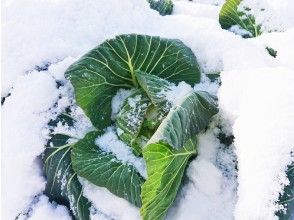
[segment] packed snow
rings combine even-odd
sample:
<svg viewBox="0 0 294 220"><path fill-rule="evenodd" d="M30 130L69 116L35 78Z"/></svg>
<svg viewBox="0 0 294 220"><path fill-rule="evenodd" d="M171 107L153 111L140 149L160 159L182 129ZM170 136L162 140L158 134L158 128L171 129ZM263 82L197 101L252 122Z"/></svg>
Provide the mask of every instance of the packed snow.
<svg viewBox="0 0 294 220"><path fill-rule="evenodd" d="M205 133L199 135L198 157L190 165L187 171L187 179L167 217L168 220L253 219L276 219L277 199L287 181L285 174L286 166L291 163L290 151L294 152L294 89L294 46L293 42L294 32L293 4L291 0L266 0L260 1L244 0L244 4L254 7L258 22L262 22L265 30L278 29L284 32L265 33L255 39L243 39L239 36L220 28L217 15L224 0L175 1L174 15L161 17L156 11L150 9L146 0L86 0L67 0L53 1L21 0L17 1L7 0L2 3L3 19L3 39L2 97L6 97L2 109L2 219L14 219L32 207L32 213L23 219L60 219L65 220L70 219L68 211L62 206L49 202L47 197L42 194L45 183L38 156L43 152L48 134L47 122L70 106L76 121L74 128L58 125L54 132L70 134L75 140L84 136L93 127L80 108L76 107L72 87L64 77L64 73L67 67L83 54L107 39L123 33L139 33L180 39L195 53L203 75L201 83L186 90L204 90L218 95L221 112ZM91 218L96 220L113 219L117 220L140 219L139 210L124 200L114 196L104 188L97 187L81 179L84 189L84 194L92 203ZM130 162L130 149L121 147L117 152L113 145L120 146L114 132L110 131L100 138L99 146L116 154L118 159ZM120 91L111 105L114 119L125 99L130 95L132 91ZM220 143L218 136L222 131L235 137L234 143L229 146ZM219 82L210 83L205 74L220 73L221 85L219 90ZM267 45L278 51L276 58L271 57L266 50ZM265 13L259 13L259 9L265 7ZM178 92L185 93L184 85ZM142 164L138 163L138 170L142 170ZM40 198L35 204L36 197Z"/></svg>

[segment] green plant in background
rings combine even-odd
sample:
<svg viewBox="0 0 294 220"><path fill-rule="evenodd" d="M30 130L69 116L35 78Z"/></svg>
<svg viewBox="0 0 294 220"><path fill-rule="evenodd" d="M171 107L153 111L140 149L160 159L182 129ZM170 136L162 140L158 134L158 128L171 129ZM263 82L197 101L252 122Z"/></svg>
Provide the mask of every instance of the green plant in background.
<svg viewBox="0 0 294 220"><path fill-rule="evenodd" d="M62 144L52 143L45 152L44 161L48 192L52 199L69 206L76 219L89 219L89 203L82 195L81 186L77 177L83 177L97 186L104 187L117 196L125 199L141 209L141 215L143 219L164 219L169 208L174 202L190 158L195 157L197 153L197 134L205 129L209 124L213 115L218 112L216 98L206 92L190 92L174 106L169 102L164 94L171 90L171 86L183 81L191 85L200 82L200 73L196 58L192 51L179 40L166 39L151 36L131 34L132 35L121 35L106 41L86 54L68 68L65 74L74 87L76 102L90 119L96 130L88 133L84 138L71 145L67 144L67 139L64 139ZM144 158L147 168L147 178L142 176L132 164L122 162L113 154L105 151L94 141L105 133L105 129L110 126L114 127L118 137L124 144L130 146L135 156ZM112 112L111 103L113 98L120 89L128 89L132 91L131 95L126 99L115 118L111 117ZM73 191L64 191L64 185L73 186Z"/></svg>
<svg viewBox="0 0 294 220"><path fill-rule="evenodd" d="M255 37L259 36L262 32L261 31L261 25L257 24L254 17L250 14L251 9L247 8L244 10L240 10L239 7L242 0L227 0L222 7L219 16L219 24L220 22L222 28L228 30L234 27L235 27L242 31L242 35L244 38Z"/></svg>
<svg viewBox="0 0 294 220"><path fill-rule="evenodd" d="M159 14L165 16L163 15L168 15L172 14L173 8L173 4L172 0L146 0L149 2L150 6L150 8L151 8L159 12Z"/></svg>
<svg viewBox="0 0 294 220"><path fill-rule="evenodd" d="M226 1L223 5L219 14L219 22L222 28L236 33L240 35L244 38L251 38L256 37L262 34L261 28L261 24L258 24L255 19L251 12L251 9L247 7L243 8L240 8L240 4L242 3L242 0L226 0ZM273 57L276 58L277 54L277 51L270 47L266 47L267 52Z"/></svg>
<svg viewBox="0 0 294 220"><path fill-rule="evenodd" d="M275 58L277 57L277 51L270 47L266 47L266 49L271 56Z"/></svg>

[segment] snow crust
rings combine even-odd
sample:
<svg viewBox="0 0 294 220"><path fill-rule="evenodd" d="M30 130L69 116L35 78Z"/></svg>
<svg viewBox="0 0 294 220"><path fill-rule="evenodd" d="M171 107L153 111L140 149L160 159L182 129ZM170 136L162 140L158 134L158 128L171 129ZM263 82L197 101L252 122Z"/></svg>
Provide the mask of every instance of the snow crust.
<svg viewBox="0 0 294 220"><path fill-rule="evenodd" d="M37 157L44 149L48 121L74 102L72 87L64 77L64 72L69 65L86 52L105 40L121 33L140 33L180 39L194 52L200 65L202 75L221 72L221 88L218 94L220 103L221 116L227 121L215 122L207 132L199 136L199 154L197 160L193 161L188 169L188 178L175 204L168 215L168 219L184 220L221 219L275 219L274 213L277 208L275 203L286 182L285 175L286 165L292 161L289 153L293 148L293 110L293 85L294 55L293 40L294 32L293 5L291 0L245 1L254 9L256 2L260 2L256 10L264 6L269 9L265 13L257 14L259 22L264 22L266 30L281 27L285 32L264 34L257 38L245 40L233 33L221 29L216 16L223 0L176 1L174 15L161 17L156 11L151 10L145 0L86 0L69 0L51 1L23 0L15 1L5 0L3 4L3 43L2 96L11 95L7 97L2 108L2 177L2 201L3 219L13 219L29 207L35 196L42 193L45 183ZM86 197L93 202L92 219L140 219L139 210L124 200L116 197L104 189L83 183ZM68 214L64 209L48 203L46 198L42 196L33 216L40 219L40 214L44 214L41 219L68 219ZM59 125L54 132L65 132L79 138L92 128L80 109L74 111L78 119L75 129ZM235 135L235 143L226 149L218 140L218 123L222 123L222 132ZM215 94L219 86L204 80L193 90L205 90ZM119 96L113 103L114 118L122 102L128 95ZM268 55L265 46L269 46L279 51L276 59ZM36 66L45 66L50 63L49 70L40 72L34 70ZM238 178L234 170L238 158ZM57 89L56 81L61 82L65 85Z"/></svg>

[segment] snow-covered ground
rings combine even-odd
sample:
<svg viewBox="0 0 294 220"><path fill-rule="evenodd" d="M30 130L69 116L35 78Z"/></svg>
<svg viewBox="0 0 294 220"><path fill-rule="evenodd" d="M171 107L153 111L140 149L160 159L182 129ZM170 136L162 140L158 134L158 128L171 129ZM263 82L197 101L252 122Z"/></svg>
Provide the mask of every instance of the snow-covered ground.
<svg viewBox="0 0 294 220"><path fill-rule="evenodd" d="M257 38L246 39L222 29L218 22L218 14L223 0L174 1L174 13L170 16L161 16L155 11L150 9L146 0L6 0L2 4L2 28L3 34L2 67L2 97L6 97L2 109L2 219L33 219L37 220L70 219L69 213L65 207L57 204L50 203L43 193L45 182L38 157L44 151L47 132L46 125L52 117L74 103L73 92L70 84L63 75L67 67L83 54L107 39L123 33L139 33L180 39L194 52L200 65L203 77L202 83L193 89L214 92L219 96L220 111L207 131L199 136L199 156L190 165L187 172L187 179L167 217L168 220L181 220L276 219L274 214L277 209L276 202L287 181L285 174L286 167L293 161L289 153L294 151L294 7L291 0L266 0L260 1L246 0L247 4L254 5L259 2L259 7L270 5L271 14L259 19L271 17L265 21L267 29L279 27L283 32L266 33ZM85 196L93 203L92 219L113 219L120 220L139 219L139 210L124 200L116 197L106 190L93 185L82 179ZM92 127L77 108L75 113L79 119L76 130L62 129L76 136L81 136ZM226 146L219 141L220 126L227 135L233 134L235 138L233 145ZM221 84L220 88L213 83L209 83L204 74L221 72ZM266 45L278 51L277 58L271 57L266 50ZM58 88L55 81L62 81L65 85Z"/></svg>

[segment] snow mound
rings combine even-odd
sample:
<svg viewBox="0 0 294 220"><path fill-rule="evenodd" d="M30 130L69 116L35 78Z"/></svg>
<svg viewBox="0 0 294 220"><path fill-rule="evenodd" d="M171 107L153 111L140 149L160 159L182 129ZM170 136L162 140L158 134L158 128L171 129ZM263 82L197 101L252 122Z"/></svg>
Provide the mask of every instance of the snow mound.
<svg viewBox="0 0 294 220"><path fill-rule="evenodd" d="M293 70L285 68L263 68L244 71L221 72L222 84L219 93L219 102L224 115L231 121L235 138L236 153L238 157L238 181L239 185L238 192L238 199L235 212L236 219L278 219L274 215L278 208L275 204L284 185L288 183L285 173L286 167L291 161L291 154L294 150L294 138L293 134L294 128L294 89L294 74Z"/></svg>
<svg viewBox="0 0 294 220"><path fill-rule="evenodd" d="M48 121L45 116L46 111L58 100L58 94L55 81L50 75L40 72L35 71L27 75L20 77L15 84L11 96L7 99L2 107L2 164L2 175L6 178L2 178L2 186L3 206L3 219L14 219L21 210L26 209L35 195L41 193L44 189L45 183L36 159L44 150L44 142L41 131Z"/></svg>
<svg viewBox="0 0 294 220"><path fill-rule="evenodd" d="M71 218L66 207L59 205L50 203L48 197L42 195L39 199L38 203L33 206L33 210L30 217L30 220L53 219L64 220L71 220Z"/></svg>

